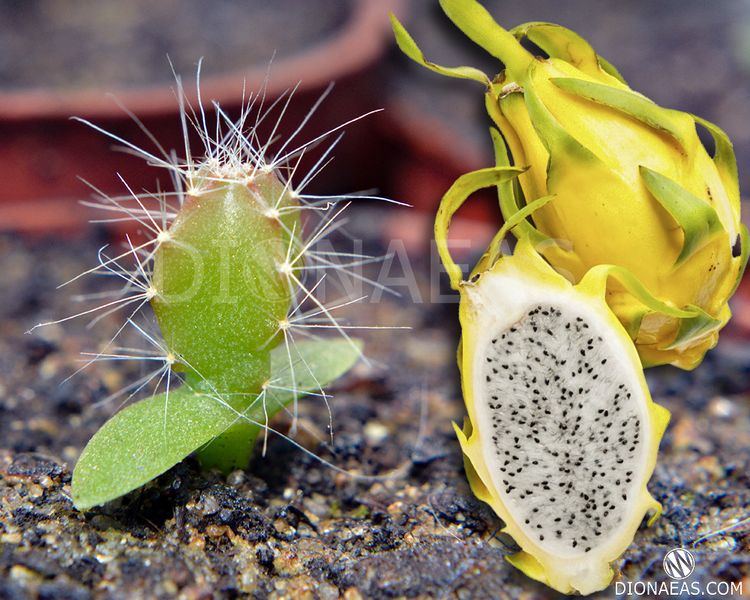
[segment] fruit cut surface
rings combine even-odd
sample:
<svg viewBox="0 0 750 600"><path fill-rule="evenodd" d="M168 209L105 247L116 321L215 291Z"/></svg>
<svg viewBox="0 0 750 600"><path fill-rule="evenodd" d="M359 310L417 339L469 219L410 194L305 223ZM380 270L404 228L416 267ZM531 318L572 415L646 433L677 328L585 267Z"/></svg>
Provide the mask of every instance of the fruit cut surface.
<svg viewBox="0 0 750 600"><path fill-rule="evenodd" d="M627 548L647 513L658 514L660 506L647 491L660 441L670 413L652 402L634 344L604 299L610 269L591 270L576 286L553 270L526 241L519 242L512 256L500 256L490 268L461 284L460 316L463 336L459 358L468 417L462 430L456 427L472 489L479 498L491 505L522 550L507 559L528 575L564 593L577 592L587 594L608 587L614 574L611 565Z"/></svg>
<svg viewBox="0 0 750 600"><path fill-rule="evenodd" d="M645 448L643 441L648 437L646 407L639 383L600 319L582 307L560 302L540 302L525 307L520 319L507 326L490 328L477 356L484 358L477 368L476 404L478 425L494 486L524 532L548 552L569 556L584 555L609 539L623 525L644 484Z"/></svg>

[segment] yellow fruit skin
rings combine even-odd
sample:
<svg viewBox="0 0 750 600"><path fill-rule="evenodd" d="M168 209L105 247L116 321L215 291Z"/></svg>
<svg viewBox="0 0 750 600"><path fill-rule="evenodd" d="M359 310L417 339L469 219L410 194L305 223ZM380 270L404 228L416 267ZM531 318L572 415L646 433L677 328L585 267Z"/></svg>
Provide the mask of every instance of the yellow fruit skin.
<svg viewBox="0 0 750 600"><path fill-rule="evenodd" d="M599 268L591 271L576 287L555 272L536 252L526 240L521 240L513 256L500 257L489 270L479 274L472 281L460 283L461 301L459 311L462 329L462 340L458 355L464 398L468 413L463 429L453 424L464 454L466 472L473 492L481 500L489 504L505 524L503 531L511 536L522 549L507 559L529 576L563 593L593 593L610 585L614 573L610 566L630 544L645 514L652 513L649 524L659 515L661 507L647 491L645 485L653 471L660 441L669 419L669 411L651 401L647 386L639 367L639 358L631 341L622 326L606 305L604 298L608 270ZM482 316L486 310L504 310L503 306L488 307L482 300L478 291L484 278L502 277L506 287L512 285L519 295L528 289L544 289L553 297L570 297L588 304L604 318L620 341L639 376L640 385L646 401L650 427L646 460L642 476L643 487L617 537L613 537L595 556L568 557L552 554L527 535L509 512L493 482L484 455L480 428L475 426L478 421L474 383L477 364L481 365L483 357L476 354L485 324Z"/></svg>
<svg viewBox="0 0 750 600"><path fill-rule="evenodd" d="M548 237L564 242L560 245L548 245L541 253L561 272L578 282L591 266L614 263L631 270L653 295L678 307L696 305L722 322L716 329L681 348L667 349L680 328L677 318L650 315L643 319L636 341L645 364L671 363L684 368L697 367L706 351L716 344L719 328L724 326L731 315L726 304L744 265L740 256L731 256L740 226L737 212L714 164L698 138L692 116L665 111L666 115L679 123L688 149L681 149L670 136L624 113L557 89L549 77L574 74L582 79L590 79L566 63L552 59L538 64L530 83L554 120L600 160L576 160L576 156L560 156L552 177L547 174L550 155L529 116L521 90L504 94L497 84L489 92L499 108L494 117L517 164L531 167L518 178L525 198L555 195L555 199L532 216L536 228ZM715 208L724 227L683 263L675 265L683 245L684 234L670 214L652 196L642 181L639 169L643 165L666 176ZM609 289L610 302L621 321L629 326L633 301L622 297L619 289ZM612 78L611 85L625 87Z"/></svg>
<svg viewBox="0 0 750 600"><path fill-rule="evenodd" d="M404 28L393 22L400 48L416 62L444 75L476 80L486 85L486 108L503 137L500 155L504 155L506 143L514 165L526 170L518 178L517 194L509 203L507 186L500 190L503 214L506 219L526 203L552 195L554 199L534 213L529 224L514 229L516 237L528 237L555 269L576 283L595 265L617 265L630 271L655 298L675 308L702 311L705 327L691 328L683 319L650 310L615 282L608 287L607 300L635 342L644 366L669 363L691 370L718 341L718 333L731 315L727 304L745 268L748 255L747 232L740 220L740 203L736 164L730 140L718 127L687 113L663 108L629 88L618 72L578 35L556 24L530 22L507 32L474 0L439 0L444 12L467 36L503 62L506 69L492 81L470 67L441 67L427 61ZM696 124L706 128L715 140L716 154L710 157L697 135ZM546 60L530 55L518 41L525 36L550 55ZM665 182L669 192L664 198Z"/></svg>
<svg viewBox="0 0 750 600"><path fill-rule="evenodd" d="M589 271L576 286L558 273L541 257L528 237L520 239L512 256L502 256L499 250L506 233L522 227L527 217L551 201L549 197L536 200L511 216L496 236L467 281L463 280L461 269L451 257L448 244L448 231L452 217L465 201L480 188L494 186L506 187L522 172L518 169L506 166L479 170L460 177L444 195L435 219L435 239L437 248L453 287L461 293L459 312L462 330L458 359L464 397L468 414L463 430L454 425L464 454L467 477L476 496L491 506L506 525L504 531L513 537L522 550L507 559L529 576L564 593L578 592L586 594L603 589L611 583L613 572L609 564L619 557L631 542L645 513L653 512L649 524L660 514L660 506L647 491L646 484L653 472L659 443L669 419L669 412L651 401L635 347L627 333L605 302L606 283L612 279L650 308L681 316L680 312L658 304L626 269L610 265L600 265ZM495 486L485 456L482 430L487 434L486 421L480 420L475 383L484 361L482 350L501 320L508 326L524 313L528 305L540 301L570 303L585 307L588 312L610 335L609 343L619 348L621 365L631 364L634 387L640 388L640 401L648 425L644 437L646 444L641 460L640 479L636 482L637 490L619 527L596 551L587 556L554 554L526 534L505 505L501 492Z"/></svg>

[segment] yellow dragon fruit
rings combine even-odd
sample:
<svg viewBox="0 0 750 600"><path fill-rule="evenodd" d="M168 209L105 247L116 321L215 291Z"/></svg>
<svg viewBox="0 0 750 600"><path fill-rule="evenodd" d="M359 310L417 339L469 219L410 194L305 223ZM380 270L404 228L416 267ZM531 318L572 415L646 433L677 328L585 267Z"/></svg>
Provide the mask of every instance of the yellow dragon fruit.
<svg viewBox="0 0 750 600"><path fill-rule="evenodd" d="M678 317L687 316L650 298L625 268L609 265L594 266L576 286L554 270L536 251L529 237L520 238L512 256L502 256L498 249L506 232L522 223L528 215L554 203L554 197L539 198L510 216L472 275L466 280L448 252L447 231L453 214L476 188L508 184L521 170L499 166L461 176L443 198L435 222L435 241L454 288L460 292L461 343L458 358L468 416L462 429L455 428L464 454L467 476L475 495L494 509L521 550L507 559L529 576L565 593L591 593L609 586L614 574L611 565L630 544L645 514L659 515L660 505L645 488L654 468L659 443L669 418L668 411L652 402L633 341L605 301L607 280L615 280L650 307Z"/></svg>
<svg viewBox="0 0 750 600"><path fill-rule="evenodd" d="M683 309L680 318L650 308L613 279L607 287L607 301L634 341L644 366L668 363L684 368L694 368L718 339L718 333L731 316L727 301L736 288L748 258L747 229L741 224L737 167L730 140L718 126L684 112L662 108L629 87L617 71L576 34L562 26L546 23L527 23L507 32L474 0L441 0L440 5L451 20L471 39L504 63L505 70L492 80L472 67L442 67L429 62L394 16L393 24L399 46L413 60L443 75L475 80L486 85L486 108L503 136L493 129L497 166L509 165L506 144L515 165L529 167L515 182L499 185L501 210L506 219L527 202L552 194L556 198L514 229L515 236L528 239L556 270L577 283L591 267L612 263L630 271L652 295L671 307ZM696 124L708 130L716 146L712 158L697 135ZM535 57L520 44L523 37L538 45L550 58Z"/></svg>

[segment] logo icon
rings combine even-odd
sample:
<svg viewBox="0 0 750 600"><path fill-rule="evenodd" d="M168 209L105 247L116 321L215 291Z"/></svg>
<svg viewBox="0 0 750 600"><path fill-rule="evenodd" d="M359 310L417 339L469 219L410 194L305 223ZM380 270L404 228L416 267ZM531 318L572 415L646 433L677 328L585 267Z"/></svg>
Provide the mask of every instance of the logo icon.
<svg viewBox="0 0 750 600"><path fill-rule="evenodd" d="M690 576L695 568L695 559L692 553L688 550L684 548L675 548L667 552L663 560L663 567L665 572L671 579L682 580Z"/></svg>

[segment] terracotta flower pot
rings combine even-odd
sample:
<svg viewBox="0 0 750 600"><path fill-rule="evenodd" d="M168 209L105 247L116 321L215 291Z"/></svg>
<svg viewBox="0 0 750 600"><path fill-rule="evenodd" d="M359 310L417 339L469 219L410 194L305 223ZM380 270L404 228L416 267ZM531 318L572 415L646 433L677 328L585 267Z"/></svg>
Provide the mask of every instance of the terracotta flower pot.
<svg viewBox="0 0 750 600"><path fill-rule="evenodd" d="M134 86L6 89L0 86L0 190L0 229L39 231L79 228L91 214L73 202L92 194L82 179L105 192L117 194L125 191L115 174L120 173L134 189L153 189L159 170L146 168L142 160L112 152L113 141L68 118L73 115L85 118L127 140L152 149L145 135L120 105L133 112L167 149L183 147L173 82L165 81ZM345 18L324 36L273 60L270 70L266 59L252 66L205 75L201 81L201 96L206 100L216 99L231 114L236 114L245 94L265 88L267 106L286 91L298 86L278 134L293 130L331 80L338 84L306 129L308 139L376 107L378 83L371 75L371 68L391 41L388 12L396 9L402 0L356 1L338 4ZM369 155L374 150L361 140L372 140L375 118L371 117L349 128L347 137L337 149L335 192L374 184L359 175L366 172L365 148ZM195 105L194 66L183 72L187 98ZM270 5L259 2L258 10L292 10L297 5L281 2ZM164 73L170 74L166 56L163 61ZM331 185L324 172L319 183Z"/></svg>

